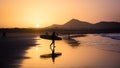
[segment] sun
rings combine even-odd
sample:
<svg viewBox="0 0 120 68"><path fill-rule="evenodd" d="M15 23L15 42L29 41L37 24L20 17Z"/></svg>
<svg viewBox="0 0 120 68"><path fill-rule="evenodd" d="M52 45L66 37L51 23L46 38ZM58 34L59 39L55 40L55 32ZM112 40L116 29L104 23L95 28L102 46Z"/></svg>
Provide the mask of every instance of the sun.
<svg viewBox="0 0 120 68"><path fill-rule="evenodd" d="M40 24L36 24L35 27L38 28L40 27Z"/></svg>

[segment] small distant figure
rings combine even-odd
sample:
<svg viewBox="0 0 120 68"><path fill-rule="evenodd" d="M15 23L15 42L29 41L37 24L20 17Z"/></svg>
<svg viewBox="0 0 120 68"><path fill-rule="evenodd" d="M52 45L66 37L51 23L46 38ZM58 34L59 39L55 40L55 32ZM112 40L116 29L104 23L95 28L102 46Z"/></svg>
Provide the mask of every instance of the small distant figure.
<svg viewBox="0 0 120 68"><path fill-rule="evenodd" d="M2 37L6 37L6 32L3 32L2 35Z"/></svg>
<svg viewBox="0 0 120 68"><path fill-rule="evenodd" d="M44 33L47 35L48 35L48 32Z"/></svg>
<svg viewBox="0 0 120 68"><path fill-rule="evenodd" d="M52 43L50 44L50 48L53 43L54 48L55 46L55 41L56 33L54 31L52 34Z"/></svg>
<svg viewBox="0 0 120 68"><path fill-rule="evenodd" d="M68 35L68 39L71 39L70 32Z"/></svg>

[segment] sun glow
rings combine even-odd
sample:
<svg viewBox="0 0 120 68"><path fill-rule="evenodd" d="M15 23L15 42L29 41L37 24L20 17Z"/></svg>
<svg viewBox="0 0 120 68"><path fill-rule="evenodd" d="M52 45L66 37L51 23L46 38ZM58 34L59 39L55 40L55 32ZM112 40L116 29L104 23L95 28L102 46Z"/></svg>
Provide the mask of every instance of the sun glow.
<svg viewBox="0 0 120 68"><path fill-rule="evenodd" d="M40 27L40 24L36 24L35 27L38 28Z"/></svg>

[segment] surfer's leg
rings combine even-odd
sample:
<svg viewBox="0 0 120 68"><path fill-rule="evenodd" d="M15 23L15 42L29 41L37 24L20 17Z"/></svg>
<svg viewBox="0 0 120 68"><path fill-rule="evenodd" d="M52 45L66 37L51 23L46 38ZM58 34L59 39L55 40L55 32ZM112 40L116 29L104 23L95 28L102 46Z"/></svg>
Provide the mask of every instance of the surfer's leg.
<svg viewBox="0 0 120 68"><path fill-rule="evenodd" d="M53 41L50 45L50 48L51 46L53 43Z"/></svg>
<svg viewBox="0 0 120 68"><path fill-rule="evenodd" d="M52 50L52 47L53 41L50 45L50 49Z"/></svg>

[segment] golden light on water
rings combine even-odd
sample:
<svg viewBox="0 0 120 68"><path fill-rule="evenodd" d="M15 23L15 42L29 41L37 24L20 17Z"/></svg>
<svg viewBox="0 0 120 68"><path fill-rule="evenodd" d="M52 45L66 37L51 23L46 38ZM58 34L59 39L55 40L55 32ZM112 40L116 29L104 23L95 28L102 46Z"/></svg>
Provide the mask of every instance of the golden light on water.
<svg viewBox="0 0 120 68"><path fill-rule="evenodd" d="M56 41L55 43L55 47L56 45L54 52L56 53L61 53L61 55L56 57L52 57L56 55L54 55L51 57L48 55L53 54L53 51L51 51L50 46L51 40L46 40L39 37L39 36L33 39L37 39L36 40L35 44L39 44L35 46L34 46L27 50L27 53L24 55L31 58L29 59L23 59L22 63L20 68L106 68L106 66L108 66L107 68L109 68L109 66L113 66L110 68L115 68L114 66L120 65L118 64L120 55L119 53L112 52L107 50L111 47L111 44L119 44L119 40L117 43L112 39L95 35L88 34L87 36L83 37L74 38L79 41L80 41L80 45L76 46L73 46L65 41L66 40ZM41 57L41 55L44 56L46 57ZM102 40L104 41L99 41ZM54 58L54 63L53 61ZM109 41L109 45L108 43ZM90 38L92 39L89 39ZM112 47L113 49L113 46Z"/></svg>

